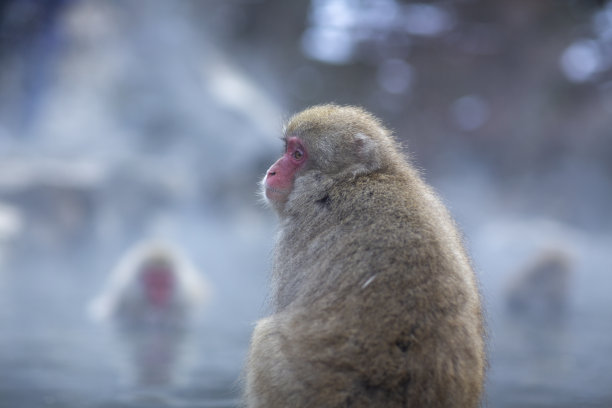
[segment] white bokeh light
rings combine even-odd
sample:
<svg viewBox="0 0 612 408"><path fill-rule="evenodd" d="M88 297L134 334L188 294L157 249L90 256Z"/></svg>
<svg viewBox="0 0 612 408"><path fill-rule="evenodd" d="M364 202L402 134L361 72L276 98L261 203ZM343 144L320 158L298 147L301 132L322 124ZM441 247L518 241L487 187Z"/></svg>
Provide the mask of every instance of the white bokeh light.
<svg viewBox="0 0 612 408"><path fill-rule="evenodd" d="M603 68L601 51L596 41L592 40L579 40L570 45L562 54L560 62L561 68L568 79L574 82L583 82L588 80Z"/></svg>

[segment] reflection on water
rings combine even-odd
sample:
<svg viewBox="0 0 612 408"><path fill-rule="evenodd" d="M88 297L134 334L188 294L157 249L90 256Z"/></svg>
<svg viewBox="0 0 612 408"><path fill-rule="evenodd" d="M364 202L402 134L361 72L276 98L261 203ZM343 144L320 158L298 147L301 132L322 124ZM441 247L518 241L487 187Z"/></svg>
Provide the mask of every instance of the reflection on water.
<svg viewBox="0 0 612 408"><path fill-rule="evenodd" d="M612 401L608 372L612 369L612 344L609 340L612 332L612 310L609 299L610 275L612 263L607 254L612 244L612 236L587 233L551 220L541 219L522 220L509 219L494 221L472 233L472 248L481 277L488 317L490 338L490 365L487 390L491 406L500 407L536 406L541 407L606 406Z"/></svg>
<svg viewBox="0 0 612 408"><path fill-rule="evenodd" d="M177 380L175 374L180 358L184 355L185 328L168 328L155 327L151 328L124 329L121 334L121 341L125 343L127 351L126 356L134 368L137 385L147 387L157 387L172 384Z"/></svg>
<svg viewBox="0 0 612 408"><path fill-rule="evenodd" d="M165 243L145 242L129 250L112 273L104 291L90 305L89 311L93 318L106 323L117 332L117 338L125 352L122 361L128 362L128 369L133 373L129 382L138 386L155 387L172 385L178 383L179 373L187 368L186 363L194 361L195 355L186 357L186 342L191 339L190 333L193 329L193 321L198 315L203 305L211 295L210 286L204 278L178 250Z"/></svg>
<svg viewBox="0 0 612 408"><path fill-rule="evenodd" d="M207 278L215 289L215 294L202 314L194 317L189 323L163 318L127 323L102 325L91 320L86 309L91 299L103 288L109 266L116 262L108 255L114 250L84 240L79 246L80 257L49 256L44 251L21 253L19 249L14 249L0 276L0 364L0 407L61 407L116 406L150 407L152 403L167 406L236 406L240 395L239 378L253 323L262 313L268 247L266 241L256 242L249 236L232 231L232 221L216 219L207 221L193 216L187 221L192 227L181 227L187 236L197 234L198 238L193 245L203 248L193 262L206 266ZM261 230L260 234L272 234L272 223ZM195 246L186 246L191 253Z"/></svg>

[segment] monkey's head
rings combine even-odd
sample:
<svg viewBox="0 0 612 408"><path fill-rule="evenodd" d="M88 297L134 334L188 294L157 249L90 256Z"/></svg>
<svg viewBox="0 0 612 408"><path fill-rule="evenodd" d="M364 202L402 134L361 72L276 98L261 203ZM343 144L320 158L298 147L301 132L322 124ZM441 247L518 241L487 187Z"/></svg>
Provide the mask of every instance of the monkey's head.
<svg viewBox="0 0 612 408"><path fill-rule="evenodd" d="M287 202L293 200L301 200L301 204L322 194L330 185L339 180L373 172L390 167L399 160L399 152L389 131L383 127L375 117L360 108L331 105L322 105L310 108L292 117L284 130L283 137L285 144L284 154L268 170L262 184L265 197L279 213L283 213Z"/></svg>

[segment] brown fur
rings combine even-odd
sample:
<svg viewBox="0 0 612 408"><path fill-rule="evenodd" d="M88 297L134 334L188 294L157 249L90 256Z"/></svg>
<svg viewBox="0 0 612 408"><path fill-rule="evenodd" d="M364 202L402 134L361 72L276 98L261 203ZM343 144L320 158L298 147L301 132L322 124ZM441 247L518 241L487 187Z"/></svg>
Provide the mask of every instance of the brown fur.
<svg viewBox="0 0 612 408"><path fill-rule="evenodd" d="M286 202L275 206L281 219L273 270L275 314L258 322L254 330L246 374L246 404L251 407L475 407L479 405L483 384L485 361L482 317L476 280L453 220L437 197L403 156L389 132L370 114L359 108L325 105L311 108L293 117L286 127L285 136L299 136L308 151L309 161L296 175L293 188Z"/></svg>

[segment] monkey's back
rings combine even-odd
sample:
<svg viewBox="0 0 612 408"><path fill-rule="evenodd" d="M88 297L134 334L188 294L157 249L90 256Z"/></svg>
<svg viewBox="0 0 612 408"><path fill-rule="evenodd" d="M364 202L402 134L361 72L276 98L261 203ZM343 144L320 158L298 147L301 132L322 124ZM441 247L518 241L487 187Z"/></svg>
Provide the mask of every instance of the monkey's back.
<svg viewBox="0 0 612 408"><path fill-rule="evenodd" d="M482 387L485 363L483 334L479 296L473 273L453 221L438 199L414 172L381 173L333 182L323 196L315 203L308 220L285 219L275 259L277 313L273 327L280 334L281 348L289 364L295 395L307 396L310 406L459 407L477 406Z"/></svg>

